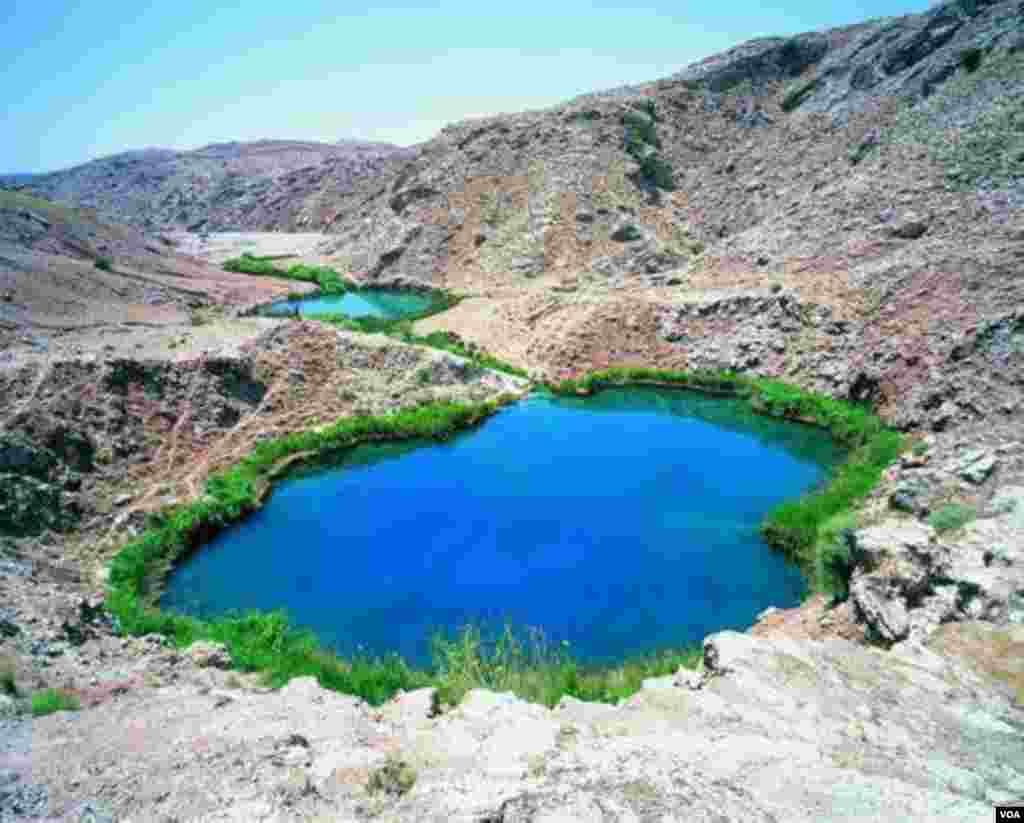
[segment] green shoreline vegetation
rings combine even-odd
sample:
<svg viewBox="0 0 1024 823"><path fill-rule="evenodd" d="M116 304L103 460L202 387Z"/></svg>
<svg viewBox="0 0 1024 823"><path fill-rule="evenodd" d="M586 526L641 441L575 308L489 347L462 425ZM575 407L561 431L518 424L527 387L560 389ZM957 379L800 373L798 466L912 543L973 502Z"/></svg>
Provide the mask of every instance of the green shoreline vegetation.
<svg viewBox="0 0 1024 823"><path fill-rule="evenodd" d="M698 667L703 653L699 647L665 651L610 666L584 666L577 662L568 647L548 643L540 633L515 631L509 626L494 636L473 625L432 639L433 665L430 671L412 669L400 657L342 659L320 645L312 633L291 626L284 612L234 614L208 620L162 611L156 606L160 585L175 563L223 528L257 508L273 482L297 462L311 463L363 442L397 439L445 439L484 420L516 397L507 396L482 404L432 403L384 415L345 417L326 427L259 443L248 456L234 466L209 478L204 496L190 503L174 506L153 517L147 531L123 547L111 563L106 607L119 621L122 632L135 635L160 633L180 648L202 639L225 643L237 669L262 673L266 684L277 687L298 676L314 676L323 687L380 704L400 691L434 687L436 709L457 704L472 687L512 692L524 699L553 707L564 695L595 702L616 702L638 692L644 679L674 673L681 666ZM842 534L856 503L864 498L901 449L901 438L867 409L803 391L776 381L724 372L686 372L641 368L614 368L548 386L555 393L588 393L609 386L654 384L744 397L760 413L789 417L823 426L852 452L825 487L772 510L762 527L765 538L801 565L816 590L831 590L837 600L844 596L852 562Z"/></svg>
<svg viewBox="0 0 1024 823"><path fill-rule="evenodd" d="M422 311L400 318L363 317L354 318L344 314L323 314L303 319L329 323L349 331L384 334L407 344L424 346L448 352L469 360L477 366L525 378L529 377L528 373L481 350L450 332L439 331L420 336L413 332L412 325L417 321L450 309L459 302L460 297L444 290L433 290L431 294L433 302ZM348 283L333 269L297 264L286 270L274 266L269 258L245 254L225 262L224 270L260 276L270 276L313 283L318 286L320 294L342 294L348 291L372 291L372 288L357 288ZM294 293L288 296L288 300L299 300L317 295Z"/></svg>

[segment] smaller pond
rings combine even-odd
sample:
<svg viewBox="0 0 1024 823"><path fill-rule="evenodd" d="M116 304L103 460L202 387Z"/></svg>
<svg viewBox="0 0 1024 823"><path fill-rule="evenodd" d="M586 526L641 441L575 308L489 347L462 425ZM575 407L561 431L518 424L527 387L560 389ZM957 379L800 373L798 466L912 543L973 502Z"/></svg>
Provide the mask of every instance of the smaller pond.
<svg viewBox="0 0 1024 823"><path fill-rule="evenodd" d="M753 414L743 402L678 391L621 388L581 399L537 396L506 409L480 426L443 443L413 442L365 445L345 452L335 463L298 473L279 485L264 507L189 557L170 577L162 605L206 617L234 609L286 607L297 624L313 629L324 643L347 655L361 648L373 654L397 652L416 664L429 663L428 635L435 629L450 631L467 622L541 627L553 642L568 641L578 658L596 662L698 642L711 631L747 628L763 608L797 606L805 588L801 573L761 540L757 527L772 506L817 486L846 454L821 429Z"/></svg>
<svg viewBox="0 0 1024 823"><path fill-rule="evenodd" d="M352 318L364 318L369 317L393 320L420 315L436 306L437 298L431 294L401 290L379 289L366 289L334 295L319 295L301 299L280 301L263 308L260 313L267 316L295 316L297 309L301 316L314 318L320 316L342 314Z"/></svg>

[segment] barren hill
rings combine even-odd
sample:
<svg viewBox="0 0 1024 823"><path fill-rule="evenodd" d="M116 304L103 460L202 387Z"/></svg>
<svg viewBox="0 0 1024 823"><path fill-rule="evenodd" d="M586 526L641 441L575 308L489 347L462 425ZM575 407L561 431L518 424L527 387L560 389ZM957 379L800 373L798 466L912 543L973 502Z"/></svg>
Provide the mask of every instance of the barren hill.
<svg viewBox="0 0 1024 823"><path fill-rule="evenodd" d="M191 151L174 151L156 148L134 151L94 160L70 169L33 177L28 180L8 180L8 186L17 181L32 192L71 206L92 208L108 220L148 229L192 228L197 230L288 229L317 225L327 219L317 207L323 195L342 196L358 178L379 174L391 159L409 155L409 150L382 143L343 141L333 144L298 141L267 140L215 144Z"/></svg>
<svg viewBox="0 0 1024 823"><path fill-rule="evenodd" d="M1019 389L1005 367L1017 350L990 341L1020 338L1024 285L1019 277L1024 231L1024 21L1019 3L944 4L922 14L790 37L754 40L652 84L579 98L547 110L468 121L445 128L396 173L360 182L361 195L341 200L330 250L340 264L370 281L397 273L471 291L477 296L440 321L517 362L557 373L586 363L637 362L750 369L785 376L833 394L874 399L904 426L974 420L1014 406Z"/></svg>

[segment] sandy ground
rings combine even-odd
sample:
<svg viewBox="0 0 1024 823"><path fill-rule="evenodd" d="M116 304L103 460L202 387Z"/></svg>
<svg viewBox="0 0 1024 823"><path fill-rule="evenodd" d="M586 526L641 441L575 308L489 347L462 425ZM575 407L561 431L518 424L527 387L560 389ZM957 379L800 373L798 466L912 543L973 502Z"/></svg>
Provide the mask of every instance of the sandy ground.
<svg viewBox="0 0 1024 823"><path fill-rule="evenodd" d="M221 264L227 260L247 253L257 256L278 256L285 258L320 259L318 248L330 236L320 233L242 232L229 232L205 234L190 232L169 232L164 235L173 242L176 250L214 264Z"/></svg>

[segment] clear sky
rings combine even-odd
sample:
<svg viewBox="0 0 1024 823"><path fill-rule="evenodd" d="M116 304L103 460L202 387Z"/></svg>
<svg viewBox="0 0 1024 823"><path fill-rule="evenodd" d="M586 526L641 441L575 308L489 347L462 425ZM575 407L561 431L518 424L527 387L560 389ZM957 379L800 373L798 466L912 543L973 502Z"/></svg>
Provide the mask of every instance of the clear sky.
<svg viewBox="0 0 1024 823"><path fill-rule="evenodd" d="M382 140L406 145L428 139L447 123L460 118L546 106L584 92L655 79L751 37L796 32L925 9L929 0L836 0L741 0L689 3L684 0L655 0L642 8L628 8L623 1L517 0L493 6L485 0L414 2L366 7L339 0L5 0L0 3L0 112L0 172L43 171L66 167L99 156L142 147L193 148L213 142L271 137L333 141L343 138Z"/></svg>

